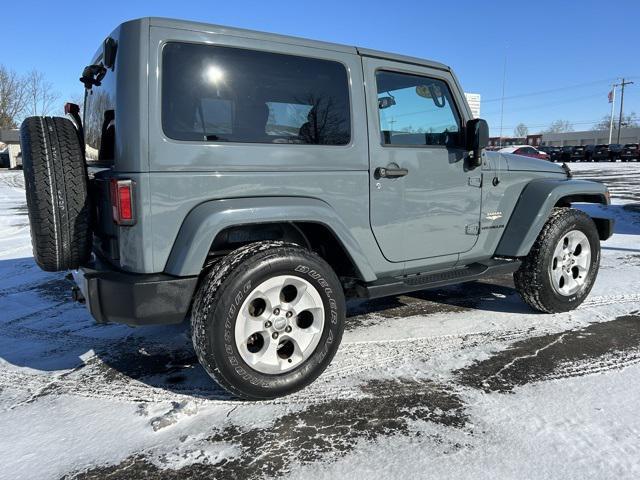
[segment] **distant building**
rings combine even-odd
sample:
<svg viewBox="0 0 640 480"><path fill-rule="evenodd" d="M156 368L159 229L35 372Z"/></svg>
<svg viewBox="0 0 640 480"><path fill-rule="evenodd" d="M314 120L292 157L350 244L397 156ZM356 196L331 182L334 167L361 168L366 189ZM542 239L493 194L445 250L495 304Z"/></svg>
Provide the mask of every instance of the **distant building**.
<svg viewBox="0 0 640 480"><path fill-rule="evenodd" d="M473 93L464 93L474 118L480 118L481 98L481 94Z"/></svg>
<svg viewBox="0 0 640 480"><path fill-rule="evenodd" d="M575 146L595 144L609 144L609 130L592 130L587 131L556 133L544 133L542 136L542 145L551 146ZM622 128L619 143L623 144L632 143L640 143L640 128ZM617 130L614 130L611 143L617 143Z"/></svg>
<svg viewBox="0 0 640 480"><path fill-rule="evenodd" d="M489 146L494 148L499 147L505 147L515 145L528 145L536 147L541 145L543 134L532 134L525 137L489 137Z"/></svg>
<svg viewBox="0 0 640 480"><path fill-rule="evenodd" d="M17 166L22 164L22 161L20 147L20 141L19 130L15 129L11 129L9 130L0 130L0 143L5 144L8 150L9 156L10 168L14 168Z"/></svg>

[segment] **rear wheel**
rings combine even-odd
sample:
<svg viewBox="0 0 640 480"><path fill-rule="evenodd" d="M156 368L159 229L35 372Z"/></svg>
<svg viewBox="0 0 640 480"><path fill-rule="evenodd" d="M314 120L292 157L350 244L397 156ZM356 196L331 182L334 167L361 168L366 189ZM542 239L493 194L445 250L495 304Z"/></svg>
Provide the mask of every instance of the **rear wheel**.
<svg viewBox="0 0 640 480"><path fill-rule="evenodd" d="M518 271L514 273L514 284L525 302L536 310L548 313L555 313L569 311L580 305L591 291L599 269L600 253L600 243L597 229L592 219L581 211L570 208L555 208L551 215Z"/></svg>
<svg viewBox="0 0 640 480"><path fill-rule="evenodd" d="M274 398L292 393L308 385L324 371L337 351L344 327L345 302L340 282L329 265L315 254L294 244L279 242L258 242L238 249L216 264L205 277L194 301L192 316L192 337L199 360L208 373L226 390L240 398L256 400Z"/></svg>
<svg viewBox="0 0 640 480"><path fill-rule="evenodd" d="M90 207L87 184L87 173L81 145L74 125L67 118L53 117L29 117L22 123L20 132L26 193L34 257L39 266L46 271L58 271L76 268L88 260L91 252Z"/></svg>

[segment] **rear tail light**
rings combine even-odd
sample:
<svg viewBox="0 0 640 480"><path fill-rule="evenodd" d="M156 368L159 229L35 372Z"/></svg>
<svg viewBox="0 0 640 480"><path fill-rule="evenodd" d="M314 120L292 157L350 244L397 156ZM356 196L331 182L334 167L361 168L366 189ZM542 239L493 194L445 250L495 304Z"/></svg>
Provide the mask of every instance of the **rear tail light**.
<svg viewBox="0 0 640 480"><path fill-rule="evenodd" d="M67 115L74 115L79 114L80 110L80 109L79 105L72 103L68 102L64 104L64 113Z"/></svg>
<svg viewBox="0 0 640 480"><path fill-rule="evenodd" d="M124 179L112 179L110 186L110 193L113 219L116 224L121 225L131 225L135 224L135 218L133 188L134 183L132 180Z"/></svg>

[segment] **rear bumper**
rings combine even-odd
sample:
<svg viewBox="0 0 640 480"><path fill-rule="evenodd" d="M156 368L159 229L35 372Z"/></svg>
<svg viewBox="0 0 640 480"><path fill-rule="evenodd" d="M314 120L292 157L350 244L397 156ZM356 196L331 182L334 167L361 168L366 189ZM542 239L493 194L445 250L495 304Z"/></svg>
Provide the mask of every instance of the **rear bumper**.
<svg viewBox="0 0 640 480"><path fill-rule="evenodd" d="M198 277L179 277L163 274L131 274L110 269L102 265L95 264L72 272L73 277L86 301L87 306L91 314L98 323L121 323L136 326L182 323L189 310Z"/></svg>

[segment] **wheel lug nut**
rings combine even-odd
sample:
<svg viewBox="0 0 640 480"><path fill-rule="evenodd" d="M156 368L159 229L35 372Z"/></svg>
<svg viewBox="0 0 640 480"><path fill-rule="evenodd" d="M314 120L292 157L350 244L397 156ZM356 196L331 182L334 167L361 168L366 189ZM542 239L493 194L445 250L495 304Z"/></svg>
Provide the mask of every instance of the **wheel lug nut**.
<svg viewBox="0 0 640 480"><path fill-rule="evenodd" d="M270 321L266 321L264 325L266 329L267 328L270 328L272 326L272 322Z"/></svg>
<svg viewBox="0 0 640 480"><path fill-rule="evenodd" d="M292 312L291 311L287 311L286 316L287 318L291 318L292 314Z"/></svg>
<svg viewBox="0 0 640 480"><path fill-rule="evenodd" d="M279 308L275 308L273 311L274 316L275 315L279 315L280 314L280 310Z"/></svg>
<svg viewBox="0 0 640 480"><path fill-rule="evenodd" d="M292 327L291 326L287 326L285 329L285 332L290 333L292 331Z"/></svg>
<svg viewBox="0 0 640 480"><path fill-rule="evenodd" d="M274 332L272 335L273 340L274 339L277 339L279 335L278 332Z"/></svg>

